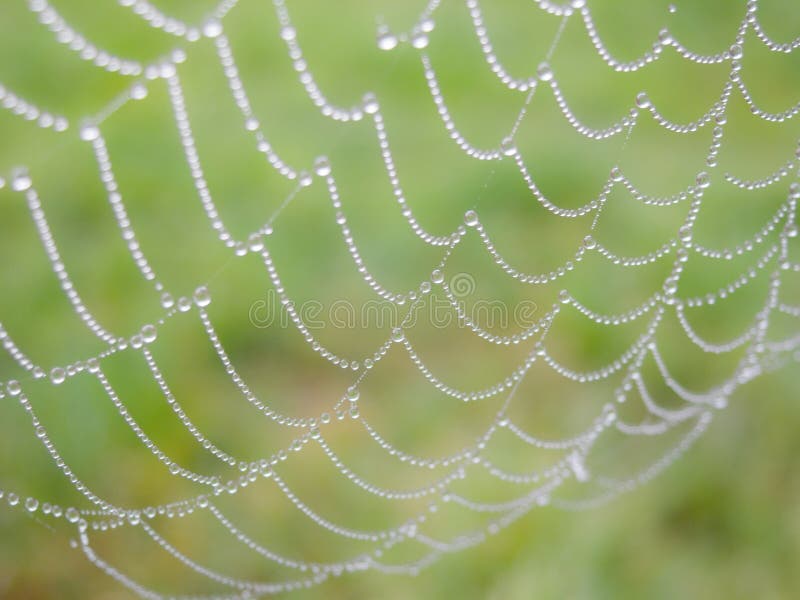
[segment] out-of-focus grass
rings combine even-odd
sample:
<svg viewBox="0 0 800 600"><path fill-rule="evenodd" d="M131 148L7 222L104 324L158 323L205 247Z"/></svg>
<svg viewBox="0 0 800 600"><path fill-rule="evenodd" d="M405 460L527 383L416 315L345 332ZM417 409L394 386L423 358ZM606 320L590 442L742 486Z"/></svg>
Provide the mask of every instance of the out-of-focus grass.
<svg viewBox="0 0 800 600"><path fill-rule="evenodd" d="M451 556L414 579L366 574L344 576L298 597L551 598L792 597L797 585L798 513L796 366L742 389L690 454L653 483L602 508L576 514L541 508L480 547ZM525 272L557 268L574 253L592 219L557 219L535 203L510 160L492 165L468 159L448 138L426 88L417 51L404 46L389 54L374 48L376 14L398 29L411 25L423 3L289 1L308 63L331 102L350 107L371 89L379 98L403 187L416 217L433 234L449 234L474 207L503 255ZM178 297L207 282L214 298L209 312L237 368L256 394L277 409L298 417L315 415L334 404L355 376L321 361L292 327L256 327L249 316L255 303L272 300L267 272L255 255L235 260L211 230L191 183L163 82L154 81L146 100L128 104L102 124L118 183L143 249L165 286ZM67 267L83 299L104 325L123 336L161 315L157 295L135 270L107 205L90 148L75 135L81 118L99 111L131 82L94 68L56 42L19 0L0 7L0 82L36 104L70 118L74 128L61 136L0 111L0 174L27 164ZM391 290L412 289L442 256L413 237L392 195L370 123L336 124L320 115L296 81L268 1L243 0L224 21L252 106L274 148L291 164L308 168L321 153L330 156L350 227L370 270ZM577 207L595 194L616 162L647 192L662 196L679 191L702 166L710 134L670 135L644 117L628 141L589 142L569 127L546 89L536 93L516 140L539 187L560 206ZM202 489L174 479L136 440L92 377L80 376L59 387L29 380L4 354L0 359L0 381L18 377L64 458L93 491L123 506L144 506L198 493ZM226 225L240 239L263 223L295 188L269 168L242 124L209 40L192 45L179 72L207 179ZM36 363L63 364L98 354L104 346L86 331L59 290L20 196L0 189L0 322ZM678 121L697 119L718 97L727 67L690 65L669 51L662 61L636 74L616 75L597 57L577 19L567 25L551 62L572 108L590 125L600 127L626 113L637 91L645 89L664 114ZM296 432L270 422L247 404L216 359L194 312L169 320L151 348L171 388L198 427L229 453L250 461L287 446ZM390 441L412 453L440 456L462 449L481 432L498 406L498 400L464 405L433 390L396 347L363 383L360 412ZM745 196L721 184L721 171L761 178L793 155L798 135L796 122L778 126L758 121L734 94L718 168L697 227L708 246L734 245L756 231L785 199L786 185ZM268 244L288 293L297 301L366 303L374 298L346 253L325 188L317 181L282 210ZM478 147L494 147L510 128L525 96L503 89L484 63L463 4L444 1L428 51L455 121ZM0 512L0 595L11 598L112 598L129 596L67 545L69 530L48 530L49 520L4 510ZM474 300L534 301L543 313L564 286L599 312L624 312L658 290L670 264L623 270L591 257L556 285L521 286L500 272L473 236L454 253L447 274L468 273L476 283ZM672 15L664 2L590 2L612 51L627 59L641 54L666 22L687 47L714 53L728 45L744 9L727 2L678 2ZM218 503L250 535L276 551L311 560L338 560L364 549L313 526L266 481ZM379 502L343 479L312 444L279 470L298 495L328 518L354 528L387 528L428 504ZM199 448L168 408L139 353L125 352L103 361L102 367L143 429L177 462L199 472L236 477ZM424 319L408 333L426 363L455 388L476 389L502 379L523 360L531 345L495 349L458 327L437 328ZM565 437L583 429L611 397L612 385L574 386L536 365L520 389L510 413L525 428L544 437ZM46 456L20 406L7 397L0 405L0 486L64 505L85 505ZM54 1L69 23L103 48L147 63L175 45L113 2ZM484 6L493 44L511 72L532 75L560 24L524 0ZM101 556L138 581L168 593L208 591L209 586L139 533L112 532L91 536ZM174 544L208 566L250 580L287 577L200 516L156 522ZM674 236L685 210L644 207L615 191L598 224L596 237L619 254L646 253ZM573 314L563 314L547 341L553 356L575 369L597 369L622 353L642 328L600 328ZM423 486L436 475L402 465L372 444L357 423L347 419L326 429L326 438L354 471L386 488ZM800 97L797 57L769 54L749 34L743 71L759 105L781 111ZM732 368L732 359L705 356L688 342L672 317L657 338L676 374L691 387L711 386ZM767 287L764 276L736 297L692 318L702 334L721 341L736 336L760 308ZM360 359L387 338L387 328L374 326L315 330L321 342L342 355ZM751 256L724 264L692 261L681 291L690 296L721 286L755 262ZM763 2L761 19L775 39L790 39L800 27L789 2ZM510 497L521 490L492 482L477 471L458 491L488 500ZM596 468L632 472L639 459L666 448L637 442ZM549 457L506 444L495 451L508 469L521 471ZM461 532L480 522L472 514L440 509L443 531ZM164 10L196 22L211 2L162 2ZM776 337L797 331L788 319L777 323Z"/></svg>

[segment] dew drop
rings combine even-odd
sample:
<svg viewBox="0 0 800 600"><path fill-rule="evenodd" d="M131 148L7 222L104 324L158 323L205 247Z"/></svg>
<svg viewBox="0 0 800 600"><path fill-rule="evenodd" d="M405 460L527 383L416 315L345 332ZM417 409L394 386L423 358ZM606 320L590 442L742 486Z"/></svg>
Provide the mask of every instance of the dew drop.
<svg viewBox="0 0 800 600"><path fill-rule="evenodd" d="M27 191L32 186L32 181L26 169L17 169L12 173L11 180L11 189L17 192Z"/></svg>
<svg viewBox="0 0 800 600"><path fill-rule="evenodd" d="M412 34L411 41L412 46L417 49L423 49L427 47L429 42L428 35L422 31L418 31Z"/></svg>
<svg viewBox="0 0 800 600"><path fill-rule="evenodd" d="M377 99L373 93L368 93L363 96L362 102L362 106L365 113L370 114L374 114L378 112L379 108Z"/></svg>
<svg viewBox="0 0 800 600"><path fill-rule="evenodd" d="M477 212L473 210L468 210L464 216L464 221L466 225L470 227L476 227L479 223L479 218Z"/></svg>
<svg viewBox="0 0 800 600"><path fill-rule="evenodd" d="M296 39L296 31L293 27L289 26L285 26L281 28L280 33L281 38L285 41L292 41Z"/></svg>
<svg viewBox="0 0 800 600"><path fill-rule="evenodd" d="M194 301L196 305L202 308L208 306L211 302L211 297L208 288L204 286L201 286L196 289L193 296Z"/></svg>
<svg viewBox="0 0 800 600"><path fill-rule="evenodd" d="M380 33L377 38L377 42L378 48L384 51L388 51L394 49L398 44L398 39L396 36L384 31Z"/></svg>
<svg viewBox="0 0 800 600"><path fill-rule="evenodd" d="M66 378L66 373L64 369L60 367L56 367L51 370L50 374L50 378L53 384L58 385L64 382Z"/></svg>
<svg viewBox="0 0 800 600"><path fill-rule="evenodd" d="M172 308L176 304L173 297L169 292L165 292L161 294L160 302L162 307L166 309Z"/></svg>
<svg viewBox="0 0 800 600"><path fill-rule="evenodd" d="M130 94L131 99L137 100L145 99L148 93L147 87L144 84L140 83L136 83L130 88Z"/></svg>
<svg viewBox="0 0 800 600"><path fill-rule="evenodd" d="M404 331L400 328L393 328L391 336L393 341L396 342L401 342L405 339L405 335Z"/></svg>
<svg viewBox="0 0 800 600"><path fill-rule="evenodd" d="M30 512L34 512L38 509L39 505L39 501L35 498L29 496L25 501L25 508Z"/></svg>
<svg viewBox="0 0 800 600"><path fill-rule="evenodd" d="M347 399L351 402L355 402L359 399L360 395L359 389L355 385L348 388L346 395Z"/></svg>
<svg viewBox="0 0 800 600"><path fill-rule="evenodd" d="M149 344L155 341L157 337L157 331L154 325L150 324L147 324L142 327L141 332L141 338L145 343Z"/></svg>
<svg viewBox="0 0 800 600"><path fill-rule="evenodd" d="M553 80L553 72L549 64L545 62L542 62L537 69L537 75L540 80L546 82Z"/></svg>
<svg viewBox="0 0 800 600"><path fill-rule="evenodd" d="M100 131L96 124L90 122L86 122L81 126L79 131L80 139L84 141L92 141L97 139L100 135Z"/></svg>
<svg viewBox="0 0 800 600"><path fill-rule="evenodd" d="M206 37L211 38L216 38L223 32L222 25L218 20L212 19L203 24L202 28L202 32Z"/></svg>
<svg viewBox="0 0 800 600"><path fill-rule="evenodd" d="M322 177L326 177L330 175L331 171L331 166L329 161L327 157L322 156L317 158L314 164L314 171L318 176Z"/></svg>

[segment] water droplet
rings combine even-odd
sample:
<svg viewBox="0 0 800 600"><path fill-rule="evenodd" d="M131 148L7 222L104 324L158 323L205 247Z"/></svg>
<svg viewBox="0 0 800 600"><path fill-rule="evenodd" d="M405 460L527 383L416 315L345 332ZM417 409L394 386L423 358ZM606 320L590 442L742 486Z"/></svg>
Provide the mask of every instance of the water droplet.
<svg viewBox="0 0 800 600"><path fill-rule="evenodd" d="M393 341L396 342L401 342L405 339L405 335L403 330L402 329L398 327L393 329L392 332L391 336Z"/></svg>
<svg viewBox="0 0 800 600"><path fill-rule="evenodd" d="M540 80L545 82L553 80L553 72L549 64L545 62L542 62L537 69L537 75Z"/></svg>
<svg viewBox="0 0 800 600"><path fill-rule="evenodd" d="M645 109L651 107L651 102L646 92L640 92L636 97L636 105L640 108Z"/></svg>
<svg viewBox="0 0 800 600"><path fill-rule="evenodd" d="M66 373L64 369L60 367L56 367L51 370L50 374L50 378L53 384L58 385L64 382L66 378Z"/></svg>
<svg viewBox="0 0 800 600"><path fill-rule="evenodd" d="M739 44L733 44L730 48L729 53L732 59L737 60L743 58L743 47Z"/></svg>
<svg viewBox="0 0 800 600"><path fill-rule="evenodd" d="M211 19L203 24L202 29L202 33L207 37L212 38L216 38L223 32L222 25L219 21L215 19Z"/></svg>
<svg viewBox="0 0 800 600"><path fill-rule="evenodd" d="M592 249L596 248L597 244L596 240L591 235L587 235L586 237L585 235L583 242L583 246L587 249Z"/></svg>
<svg viewBox="0 0 800 600"><path fill-rule="evenodd" d="M25 508L30 512L34 512L38 509L39 505L39 501L35 498L31 497L28 497L25 502Z"/></svg>
<svg viewBox="0 0 800 600"><path fill-rule="evenodd" d="M259 121L255 117L246 118L245 125L246 130L253 132L259 129L260 125Z"/></svg>
<svg viewBox="0 0 800 600"><path fill-rule="evenodd" d="M280 33L281 38L285 41L292 41L296 39L296 31L293 27L289 26L285 26L281 28Z"/></svg>
<svg viewBox="0 0 800 600"><path fill-rule="evenodd" d="M148 92L147 88L144 84L140 83L136 83L131 87L130 92L130 97L135 100L139 100L143 99L147 96Z"/></svg>
<svg viewBox="0 0 800 600"><path fill-rule="evenodd" d="M17 396L21 393L22 389L20 383L15 380L9 380L6 385L6 390L10 396Z"/></svg>
<svg viewBox="0 0 800 600"><path fill-rule="evenodd" d="M97 139L100 135L100 131L96 124L88 122L81 125L79 133L81 140L86 141L92 141Z"/></svg>
<svg viewBox="0 0 800 600"><path fill-rule="evenodd" d="M365 113L370 114L374 114L378 112L379 108L377 99L373 93L368 93L363 96L362 102L362 106Z"/></svg>
<svg viewBox="0 0 800 600"><path fill-rule="evenodd" d="M417 49L423 49L428 46L429 40L428 35L424 32L418 31L412 34L411 41L412 46Z"/></svg>
<svg viewBox="0 0 800 600"><path fill-rule="evenodd" d="M149 344L155 341L157 337L157 331L155 327L151 324L147 324L142 327L141 331L141 335L142 339L145 343Z"/></svg>
<svg viewBox="0 0 800 600"><path fill-rule="evenodd" d="M211 302L211 297L208 288L204 286L201 286L196 289L193 296L194 301L196 305L202 308L208 306Z"/></svg>
<svg viewBox="0 0 800 600"><path fill-rule="evenodd" d="M163 308L168 309L172 308L175 303L173 296L169 292L165 292L161 294L160 302Z"/></svg>
<svg viewBox="0 0 800 600"><path fill-rule="evenodd" d="M177 304L178 310L185 313L191 309L192 303L190 299L186 297L179 297Z"/></svg>
<svg viewBox="0 0 800 600"><path fill-rule="evenodd" d="M464 216L464 221L467 226L474 227L479 224L479 218L477 212L473 210L468 210Z"/></svg>
<svg viewBox="0 0 800 600"><path fill-rule="evenodd" d="M398 38L390 33L386 31L379 33L377 37L377 43L378 47L382 50L387 51L394 49L398 44Z"/></svg>
<svg viewBox="0 0 800 600"><path fill-rule="evenodd" d="M308 187L312 184L313 180L311 174L306 171L303 171L298 174L298 182L301 187Z"/></svg>
<svg viewBox="0 0 800 600"><path fill-rule="evenodd" d="M431 281L436 284L441 284L444 280L444 276L443 272L439 269L436 269L432 271L431 276Z"/></svg>
<svg viewBox="0 0 800 600"><path fill-rule="evenodd" d="M356 402L359 398L360 394L359 390L356 386L352 386L348 388L346 395L347 399L351 402Z"/></svg>
<svg viewBox="0 0 800 600"><path fill-rule="evenodd" d="M32 181L26 169L16 169L11 176L11 188L15 191L20 192L28 190L32 186Z"/></svg>
<svg viewBox="0 0 800 600"><path fill-rule="evenodd" d="M264 248L264 243L262 235L259 233L252 233L248 238L248 248L253 252L261 252Z"/></svg>
<svg viewBox="0 0 800 600"><path fill-rule="evenodd" d="M516 152L516 146L514 140L511 136L509 136L502 139L500 147L501 152L506 156L513 156Z"/></svg>
<svg viewBox="0 0 800 600"><path fill-rule="evenodd" d="M700 172L696 178L696 182L697 186L701 189L705 189L709 187L710 183L710 175L706 172Z"/></svg>
<svg viewBox="0 0 800 600"><path fill-rule="evenodd" d="M322 156L317 158L314 164L314 171L318 176L323 177L327 177L331 172L331 166L329 161L327 157Z"/></svg>

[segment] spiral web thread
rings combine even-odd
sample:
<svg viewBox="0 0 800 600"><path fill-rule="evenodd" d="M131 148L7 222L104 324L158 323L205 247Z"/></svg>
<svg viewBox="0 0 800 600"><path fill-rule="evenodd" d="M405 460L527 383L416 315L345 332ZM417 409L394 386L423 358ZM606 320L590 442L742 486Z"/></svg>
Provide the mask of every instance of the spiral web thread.
<svg viewBox="0 0 800 600"><path fill-rule="evenodd" d="M584 0L562 4L533 0L531 9L562 20L554 41L534 76L522 79L511 76L495 53L477 0L464 0L488 67L505 86L526 98L510 132L494 148L478 149L458 130L441 92L433 64L425 49L434 32L439 0L431 0L411 30L400 35L380 24L376 44L386 52L405 42L418 50L430 94L449 137L467 155L481 161L509 161L517 167L533 198L552 214L566 219L594 214L593 229L611 191L619 186L639 202L654 207L688 204L687 216L672 240L649 254L627 258L611 252L589 233L568 263L548 273L523 273L502 258L474 210L466 212L464 224L444 237L431 234L416 219L403 193L378 99L369 93L358 106L338 107L328 101L304 59L299 38L283 0L273 1L285 45L304 90L323 115L340 122L371 120L394 196L409 227L424 243L443 248L442 260L415 289L399 292L388 289L367 269L349 228L331 166L322 156L307 171L289 166L270 143L254 115L225 32L225 18L238 2L224 0L201 26L194 27L159 11L145 0L117 0L147 23L176 38L176 50L151 65L114 56L84 38L44 0L28 0L28 6L62 45L96 67L131 77L130 88L105 108L73 128L65 117L43 111L5 87L0 87L1 108L67 136L77 129L80 138L92 147L113 214L137 269L160 297L164 315L127 338L106 331L83 302L61 258L31 176L21 167L0 180L1 185L24 197L45 252L61 288L84 325L108 347L98 355L66 365L37 365L0 325L0 339L7 353L30 377L1 382L0 396L18 401L30 417L32 429L62 473L88 502L87 507L64 508L6 490L1 493L9 507L22 507L47 519L62 519L76 528L76 544L93 564L141 597L158 598L163 595L130 578L95 553L90 538L120 527L139 528L187 567L230 591L223 598L255 597L318 584L344 573L369 570L413 575L444 555L481 543L487 536L511 525L534 507L549 504L568 509L589 508L647 482L678 458L704 431L735 390L774 365L795 359L800 335L774 340L766 336L771 316L777 312L800 318L800 307L781 298L782 279L800 272L800 264L790 261L791 240L797 237L796 211L800 188L793 180L800 174L800 150L767 177L754 181L715 172L730 98L739 93L755 117L782 124L800 113L800 103L776 114L759 109L740 75L745 36L749 29L769 51L789 54L800 48L800 37L785 43L774 42L761 27L756 0L745 3L743 18L731 46L718 54L699 55L663 30L649 52L630 62L619 61L607 50ZM206 286L198 287L193 297L174 298L160 281L139 244L117 185L101 125L126 103L143 100L154 85L165 85L197 195L213 230L233 256L259 255L291 321L319 356L353 374L352 386L325 413L302 419L278 413L254 394L228 357L206 309L212 299ZM418 355L402 324L373 352L358 360L336 355L317 342L286 293L267 245L281 210L306 188L316 183L327 189L343 239L360 275L379 297L409 310L437 286L475 335L497 345L530 344L527 358L496 384L481 390L460 390L440 380ZM568 124L591 141L630 135L640 118L647 116L668 131L685 134L713 129L705 165L682 191L667 197L648 197L616 166L597 196L579 208L564 209L540 192L514 140L534 93L543 86L549 89ZM54 386L79 375L96 378L135 436L175 475L209 488L208 492L154 507L118 507L92 492L64 461L26 395L26 381L48 378ZM185 104L179 72L185 48L201 39L212 39L245 127L273 170L297 185L276 212L246 239L236 239L221 220L204 175ZM443 272L453 250L470 234L478 237L499 268L516 280L533 286L557 281L593 252L620 266L633 267L670 259L674 265L661 290L635 309L614 315L596 313L566 290L535 324L513 335L499 335L483 329L465 314ZM573 113L548 62L568 20L580 20L597 53L611 69L623 73L638 71L670 52L696 64L729 64L730 74L712 108L693 123L675 123L664 116L643 92L628 113L602 130L588 127ZM275 424L296 429L297 437L287 449L259 461L244 462L220 449L194 425L169 388L150 349L167 320L192 318L199 318L215 354L245 398ZM467 403L501 396L502 405L483 434L470 447L446 457L417 457L393 446L356 410L360 384L392 346L402 346L425 378L440 392ZM450 539L435 539L424 532L427 512L386 530L357 530L341 526L314 512L280 477L282 458L317 444L340 473L366 492L388 500L429 499L432 509L449 502L489 516L485 527ZM344 537L365 542L370 550L337 563L316 563L282 556L254 541L214 504L213 498L224 491L233 494L261 479L269 480L297 507L319 526ZM178 417L197 442L224 464L239 468L245 475L231 479L194 473L165 454L132 417L103 372L103 359L119 352L142 353L153 378ZM535 362L542 362L564 377L583 384L620 375L616 398L605 405L588 430L568 439L538 440L507 416L517 388ZM276 564L297 571L297 577L284 581L247 581L215 572L175 549L157 530L158 517L184 518L200 512L217 520L238 542ZM709 248L692 241L695 222L712 181L751 192L788 182L785 202L753 237L732 248ZM588 372L575 371L553 359L546 346L547 334L560 312L573 309L598 325L609 327L646 319L645 331L623 354L603 368ZM325 432L339 417L358 421L378 447L412 466L440 473L432 483L415 489L384 489L365 480L347 467L326 441ZM729 378L709 390L692 392L672 377L654 338L666 312L673 310L687 337L704 352L721 354L744 348L743 356ZM589 472L585 462L598 439L611 428L630 436L660 436L680 426L686 427L678 442L651 466L624 481ZM725 343L709 343L691 328L690 309L721 301L752 282L761 271L770 273L768 298L752 324L741 336ZM698 297L681 297L678 287L685 264L693 254L719 261L750 254L757 256L755 264L721 289ZM509 473L482 455L491 437L504 428L530 447L558 452L561 460L544 470L528 473ZM480 503L449 491L449 483L463 478L474 468L521 487L521 495L503 503ZM651 357L666 385L683 405L667 409L649 392L640 368ZM397 565L381 560L385 551L412 539L429 549L425 557ZM618 416L615 403L638 397L651 417L640 423L627 423ZM593 483L595 493L585 500L560 500L554 493L569 480Z"/></svg>

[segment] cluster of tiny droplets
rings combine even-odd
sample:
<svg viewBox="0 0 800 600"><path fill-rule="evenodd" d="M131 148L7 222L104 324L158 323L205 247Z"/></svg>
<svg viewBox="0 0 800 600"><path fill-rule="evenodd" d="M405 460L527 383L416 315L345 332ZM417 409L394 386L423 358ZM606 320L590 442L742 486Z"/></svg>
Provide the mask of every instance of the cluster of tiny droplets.
<svg viewBox="0 0 800 600"><path fill-rule="evenodd" d="M503 380L480 391L461 391L443 382L423 363L401 326L371 355L359 362L342 358L322 347L303 324L283 286L264 243L277 213L245 242L235 240L222 222L203 175L176 68L187 56L178 49L167 59L147 66L111 55L83 38L44 0L29 0L29 7L59 41L96 66L112 72L166 82L178 130L198 196L219 239L239 256L260 253L285 309L311 348L334 364L361 374L331 411L340 420L347 416L361 423L377 445L402 462L425 469L456 467L429 485L411 490L388 490L368 482L349 469L322 437L320 427L332 422L331 412L304 419L278 414L254 395L227 356L205 309L212 299L203 285L192 296L175 298L163 289L139 245L114 177L111 160L98 125L128 101L147 97L145 83L138 81L101 113L85 120L78 135L92 146L113 213L134 262L145 279L154 283L166 311L156 324L147 324L128 339L108 334L83 303L67 273L29 174L20 168L9 177L10 189L24 195L41 241L62 289L86 327L109 346L95 357L48 370L54 386L85 371L95 376L131 430L173 475L211 486L214 494L234 493L261 478L271 480L297 508L320 526L345 537L379 543L374 550L345 562L324 564L287 559L251 541L204 495L141 509L120 509L99 497L80 481L61 457L16 379L0 386L0 397L16 397L29 415L35 433L65 477L96 509L63 508L0 490L8 505L64 520L79 527L79 547L93 564L142 597L161 597L101 560L90 546L88 530L105 531L125 525L139 526L173 557L201 575L237 590L233 597L248 598L316 585L331 576L363 570L415 574L442 555L480 543L536 506L549 503L569 508L586 508L649 481L686 451L712 420L708 408L723 408L734 389L760 373L759 355L795 351L800 340L766 341L766 329L773 310L800 317L800 307L779 302L780 272L800 272L800 265L787 260L789 240L797 237L796 206L800 188L792 183L789 198L754 236L732 248L712 249L694 242L694 226L721 147L727 104L737 89L754 116L780 124L798 115L800 103L776 114L759 109L741 77L742 44L748 27L770 51L788 53L800 47L800 38L781 44L769 38L758 21L756 0L750 0L734 43L724 52L704 56L688 50L665 28L644 56L625 63L614 58L600 36L585 0L573 0L563 4L534 0L540 9L563 20L556 39L533 77L513 78L495 55L477 0L465 0L486 62L505 87L527 94L511 131L494 150L478 150L453 123L428 54L420 52L428 88L448 135L467 155L480 160L513 160L536 200L557 217L576 218L601 211L615 183L625 188L634 199L654 207L689 202L689 212L675 239L640 257L621 257L587 234L570 261L549 273L523 274L499 254L474 210L451 235L433 236L416 220L403 193L377 98L367 93L357 105L345 110L330 103L311 75L283 0L274 0L281 35L302 86L323 115L344 122L371 118L390 183L404 218L422 241L448 249L446 255L416 289L399 294L388 291L367 268L349 229L329 162L323 156L315 162L312 173L326 183L343 239L360 274L378 296L400 305L416 302L436 285L442 289L463 323L483 339L499 344L518 344L539 335L525 361ZM705 167L685 190L664 198L645 195L615 166L597 198L577 209L563 209L540 193L513 139L535 90L543 83L550 88L561 113L578 132L595 141L631 131L643 112L666 130L687 135L711 124L714 128ZM675 252L675 262L661 292L634 309L615 315L597 314L564 289L552 309L534 325L510 337L491 334L467 318L443 275L448 255L473 230L496 263L509 275L528 284L551 283L566 274L591 250L615 264L630 267L647 265ZM700 119L684 124L668 120L642 91L628 114L604 129L588 128L569 107L548 62L565 23L578 13L599 56L615 71L632 72L658 60L670 46L681 58L700 64L730 63L731 71L719 99ZM249 462L238 460L219 449L192 423L172 393L148 347L157 340L157 328L173 315L196 311L224 369L250 403L275 422L305 430L285 449L268 458ZM507 398L484 434L470 447L441 459L412 456L391 444L358 413L359 385L369 370L396 345L401 346L435 389L465 402L489 399L506 392ZM338 471L365 491L387 499L400 500L434 496L429 512L450 501L475 511L502 514L483 529L442 542L418 531L428 516L424 512L395 528L365 532L340 526L312 511L278 475L274 468L312 441L319 445ZM573 382L602 381L627 368L616 398L622 403L634 389L656 422L624 423L610 403L587 431L570 438L547 441L528 434L505 415L517 387L537 359ZM168 404L201 446L243 475L227 481L186 470L159 449L135 421L100 368L101 359L129 348L141 351ZM199 511L210 512L239 541L273 562L314 574L310 578L274 583L244 581L214 572L176 550L146 522L160 516L182 518ZM310 172L297 172L283 162L267 140L248 100L221 22L237 0L223 0L204 23L195 27L166 15L145 0L117 0L151 26L189 42L212 39L232 95L260 151L280 174L300 184L282 207L314 180ZM594 371L578 372L558 363L543 344L553 322L563 307L571 307L597 324L618 325L655 313L642 336L616 360ZM732 379L705 393L689 391L672 376L655 343L655 333L668 307L672 307L689 339L707 353L726 353L750 343ZM614 480L589 472L584 462L594 442L609 426L629 435L657 435L695 418L696 424L669 453L629 480ZM703 340L692 328L685 309L715 303L745 286L775 261L768 298L753 327L732 341L720 344ZM703 296L682 299L678 294L681 275L690 251L711 259L730 260L763 246L775 230L779 239L756 263L728 285ZM504 428L530 447L567 452L552 466L533 473L509 473L481 454L493 434ZM481 504L448 491L450 482L464 478L469 465L481 467L499 480L524 485L545 483L508 502ZM377 46L388 52L403 42L422 52L427 46L439 0L431 0L410 32L395 35L379 24ZM44 128L66 131L67 119L44 112L0 85L0 102L4 108ZM674 410L661 407L649 392L640 371L646 357L652 357L666 385L687 404ZM382 552L411 537L433 550L424 558L397 566L380 563ZM772 174L752 181L724 173L725 181L749 192L773 186L795 172L799 153ZM596 482L605 492L589 501L561 501L550 496L567 479ZM15 362L39 380L47 372L29 359L0 325L0 342Z"/></svg>
<svg viewBox="0 0 800 600"><path fill-rule="evenodd" d="M119 73L123 75L137 76L143 73L143 66L138 62L121 58L95 46L70 26L46 0L28 0L28 5L31 11L37 14L39 19L54 35L55 39L76 53L81 59L92 62L96 66L113 73Z"/></svg>

